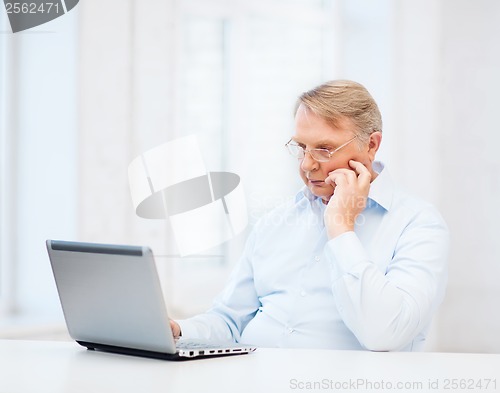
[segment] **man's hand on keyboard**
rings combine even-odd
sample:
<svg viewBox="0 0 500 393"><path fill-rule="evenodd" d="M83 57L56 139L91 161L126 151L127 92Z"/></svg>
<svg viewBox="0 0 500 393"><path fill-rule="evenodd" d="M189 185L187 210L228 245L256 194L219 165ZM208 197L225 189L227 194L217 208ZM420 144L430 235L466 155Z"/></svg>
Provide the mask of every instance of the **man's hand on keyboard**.
<svg viewBox="0 0 500 393"><path fill-rule="evenodd" d="M175 321L170 319L170 324L172 331L174 339L179 339L182 335L181 330L179 324Z"/></svg>

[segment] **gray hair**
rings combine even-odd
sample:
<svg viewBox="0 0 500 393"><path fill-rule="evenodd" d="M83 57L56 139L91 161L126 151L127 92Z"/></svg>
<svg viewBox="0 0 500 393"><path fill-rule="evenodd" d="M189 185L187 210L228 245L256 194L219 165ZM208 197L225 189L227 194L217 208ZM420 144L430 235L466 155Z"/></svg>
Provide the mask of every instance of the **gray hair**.
<svg viewBox="0 0 500 393"><path fill-rule="evenodd" d="M313 89L303 93L297 100L294 113L296 113L301 104L318 116L322 117L327 123L337 128L339 122L344 118L350 119L357 129L356 132L361 142L368 142L370 136L373 132L382 131L382 119L378 106L373 98L364 86L356 82L348 80L334 80L325 83Z"/></svg>

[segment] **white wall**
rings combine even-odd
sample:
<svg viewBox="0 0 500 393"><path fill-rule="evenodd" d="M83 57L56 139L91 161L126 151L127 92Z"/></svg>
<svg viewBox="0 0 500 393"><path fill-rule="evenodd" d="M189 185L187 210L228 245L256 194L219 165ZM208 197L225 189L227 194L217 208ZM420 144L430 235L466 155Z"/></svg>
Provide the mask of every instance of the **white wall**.
<svg viewBox="0 0 500 393"><path fill-rule="evenodd" d="M442 27L442 70L440 106L441 127L438 165L440 176L441 209L451 229L453 243L450 261L450 279L447 297L440 316L439 332L440 341L439 348L445 350L500 352L500 312L498 306L500 295L500 246L498 225L500 221L500 207L497 201L500 188L500 157L498 150L500 135L498 121L500 81L500 49L497 38L500 34L500 2L492 0L470 1L463 0L455 1L447 0L443 2Z"/></svg>
<svg viewBox="0 0 500 393"><path fill-rule="evenodd" d="M437 205L449 225L452 237L449 282L446 298L435 320L427 350L478 352L500 352L500 313L497 306L500 295L500 252L497 226L500 221L500 208L496 201L500 185L500 161L497 149L500 139L497 121L498 92L500 88L500 48L496 40L500 33L500 3L494 0L448 0L392 1L372 2L364 0L347 1L343 2L343 44L344 63L341 76L365 82L381 105L384 119L383 158L390 163L391 172L404 187Z"/></svg>

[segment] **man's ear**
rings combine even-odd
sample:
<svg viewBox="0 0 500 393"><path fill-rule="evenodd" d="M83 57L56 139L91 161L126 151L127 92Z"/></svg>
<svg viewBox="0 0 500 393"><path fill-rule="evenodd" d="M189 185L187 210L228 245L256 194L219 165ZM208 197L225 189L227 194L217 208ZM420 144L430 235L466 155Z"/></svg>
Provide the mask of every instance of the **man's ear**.
<svg viewBox="0 0 500 393"><path fill-rule="evenodd" d="M368 153L371 161L374 161L376 153L380 147L381 142L382 138L382 133L378 131L371 133L368 145Z"/></svg>

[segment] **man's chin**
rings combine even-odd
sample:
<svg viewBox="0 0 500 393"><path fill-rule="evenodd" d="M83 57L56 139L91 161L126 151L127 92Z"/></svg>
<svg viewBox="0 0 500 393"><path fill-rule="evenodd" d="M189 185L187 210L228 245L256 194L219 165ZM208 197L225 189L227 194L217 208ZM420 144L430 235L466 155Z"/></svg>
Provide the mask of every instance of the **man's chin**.
<svg viewBox="0 0 500 393"><path fill-rule="evenodd" d="M327 188L329 189L323 188L319 190L318 191L318 187L309 187L310 190L313 195L322 199L327 203L333 195L333 191L331 187Z"/></svg>

